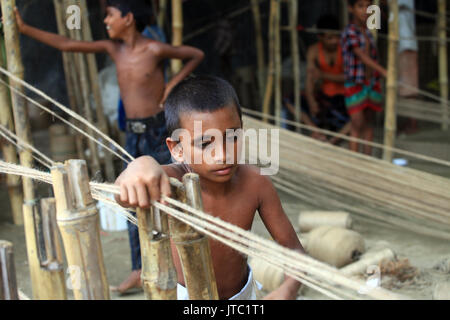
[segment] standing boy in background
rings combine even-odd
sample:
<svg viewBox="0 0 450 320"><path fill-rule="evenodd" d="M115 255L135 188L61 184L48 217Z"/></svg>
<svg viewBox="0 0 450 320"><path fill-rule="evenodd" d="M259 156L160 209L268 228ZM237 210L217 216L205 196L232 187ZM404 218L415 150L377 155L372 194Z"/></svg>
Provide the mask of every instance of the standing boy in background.
<svg viewBox="0 0 450 320"><path fill-rule="evenodd" d="M150 21L151 9L143 0L107 0L106 7L106 16L104 20L110 40L91 41L79 41L35 28L24 23L17 9L15 9L18 28L21 33L62 51L89 53L108 53L116 65L119 88L124 104L126 116L126 150L135 158L144 155L149 155L162 164L170 163L171 155L165 144L167 132L162 105L172 88L192 72L203 60L204 55L201 50L187 46L176 47L146 38L141 33ZM141 286L140 274L141 264L141 259L138 229L129 223L129 231L132 266L132 273L117 289L121 294L132 288ZM176 59L185 60L185 66L165 85L163 67L165 59Z"/></svg>
<svg viewBox="0 0 450 320"><path fill-rule="evenodd" d="M374 129L373 130L374 112L382 111L381 103L382 99L380 81L380 75L386 77L387 71L377 62L377 51L373 37L367 26L367 22L368 16L367 9L372 2L368 0L348 0L349 7L349 11L352 15L352 21L344 30L341 39L342 50L344 59L345 85L345 99L347 110L351 119L351 137L373 141ZM359 152L359 143L352 141L350 143L350 150ZM364 154L371 155L372 151L371 146L364 145Z"/></svg>

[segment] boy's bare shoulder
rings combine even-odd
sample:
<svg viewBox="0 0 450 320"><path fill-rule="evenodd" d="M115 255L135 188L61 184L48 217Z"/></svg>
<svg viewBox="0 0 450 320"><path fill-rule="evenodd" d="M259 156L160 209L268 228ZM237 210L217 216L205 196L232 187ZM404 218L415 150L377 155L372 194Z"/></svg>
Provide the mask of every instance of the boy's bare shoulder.
<svg viewBox="0 0 450 320"><path fill-rule="evenodd" d="M146 46L149 51L154 55L158 56L163 54L164 50L168 47L170 47L170 45L159 41L150 39L146 39Z"/></svg>
<svg viewBox="0 0 450 320"><path fill-rule="evenodd" d="M271 181L269 177L264 175L261 175L261 169L258 167L253 165L249 165L245 164L246 165L240 165L239 170L240 177L240 182L246 185L247 186L254 186L259 188L262 187L266 186L271 183Z"/></svg>

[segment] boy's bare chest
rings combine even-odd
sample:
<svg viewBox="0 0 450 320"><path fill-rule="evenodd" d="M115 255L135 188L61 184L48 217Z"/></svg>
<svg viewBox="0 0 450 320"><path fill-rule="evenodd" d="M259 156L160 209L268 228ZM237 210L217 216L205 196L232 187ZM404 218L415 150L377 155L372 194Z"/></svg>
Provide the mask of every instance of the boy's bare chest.
<svg viewBox="0 0 450 320"><path fill-rule="evenodd" d="M158 76L162 73L162 69L159 62L156 58L149 54L140 53L140 54L129 55L121 54L116 58L116 62L117 74L119 81L133 81L144 82L149 81L156 76Z"/></svg>

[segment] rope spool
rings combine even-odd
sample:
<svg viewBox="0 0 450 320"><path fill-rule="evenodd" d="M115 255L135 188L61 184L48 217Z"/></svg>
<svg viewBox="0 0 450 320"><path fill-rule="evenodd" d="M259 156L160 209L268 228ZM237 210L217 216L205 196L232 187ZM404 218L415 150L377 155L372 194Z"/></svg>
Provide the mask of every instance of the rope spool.
<svg viewBox="0 0 450 320"><path fill-rule="evenodd" d="M76 148L75 137L69 134L66 126L62 124L57 124L50 126L49 130L50 136L50 149L51 155L53 160L57 162L64 162L65 160L77 158L77 152Z"/></svg>
<svg viewBox="0 0 450 320"><path fill-rule="evenodd" d="M253 258L249 263L252 269L255 280L261 283L264 290L270 292L276 289L283 283L284 279L284 273L282 269L273 266L261 259Z"/></svg>
<svg viewBox="0 0 450 320"><path fill-rule="evenodd" d="M331 226L340 227L346 229L351 229L353 221L349 213L341 211L303 211L299 213L298 221L299 227L301 232L308 232L318 227L323 226Z"/></svg>
<svg viewBox="0 0 450 320"><path fill-rule="evenodd" d="M311 231L308 237L307 248L308 253L313 257L319 260L339 268L352 262L357 260L361 254L365 252L365 245L363 237L358 233L354 231L336 227L322 226Z"/></svg>

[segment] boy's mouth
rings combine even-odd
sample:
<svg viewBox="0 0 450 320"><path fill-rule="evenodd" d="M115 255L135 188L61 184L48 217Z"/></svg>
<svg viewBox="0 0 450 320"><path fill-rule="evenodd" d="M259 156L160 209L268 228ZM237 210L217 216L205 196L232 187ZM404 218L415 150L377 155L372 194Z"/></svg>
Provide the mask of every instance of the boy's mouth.
<svg viewBox="0 0 450 320"><path fill-rule="evenodd" d="M233 166L229 166L215 170L213 170L213 173L217 175L223 176L228 175L230 174L233 168Z"/></svg>
<svg viewBox="0 0 450 320"><path fill-rule="evenodd" d="M111 28L108 24L106 27L106 30L110 30Z"/></svg>

